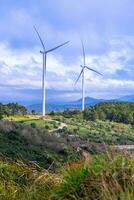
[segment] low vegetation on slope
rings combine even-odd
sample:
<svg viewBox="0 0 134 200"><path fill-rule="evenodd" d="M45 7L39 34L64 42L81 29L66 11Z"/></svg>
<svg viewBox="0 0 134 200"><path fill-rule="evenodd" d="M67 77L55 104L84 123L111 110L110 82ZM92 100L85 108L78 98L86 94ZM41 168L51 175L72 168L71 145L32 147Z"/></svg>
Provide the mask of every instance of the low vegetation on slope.
<svg viewBox="0 0 134 200"><path fill-rule="evenodd" d="M0 163L0 199L5 200L9 199L12 200L40 200L92 200L134 200L134 157L127 158L122 155L108 156L91 157L87 164L82 161L77 162L73 162L66 164L60 174L52 174L49 172L44 170L42 171L38 171L32 167L29 167L20 162L15 163L2 161Z"/></svg>
<svg viewBox="0 0 134 200"><path fill-rule="evenodd" d="M85 121L81 122L77 122L77 124L75 124L74 119L69 119L68 121L67 119L68 126L64 128L61 132L68 135L68 134L73 136L73 135L87 143L86 141L88 141L90 146L91 141L92 142L97 143L104 143L109 145L116 144L133 144L134 142L134 128L132 125L118 124L118 123L98 121L94 122L89 122Z"/></svg>
<svg viewBox="0 0 134 200"><path fill-rule="evenodd" d="M15 160L17 159L21 159L27 162L35 162L41 166L45 168L49 168L50 166L53 168L60 166L73 154L73 150L71 146L67 146L67 142L66 138L62 137L58 137L56 134L47 132L43 129L41 129L27 125L22 124L11 121L0 121L0 151L1 155Z"/></svg>
<svg viewBox="0 0 134 200"><path fill-rule="evenodd" d="M61 129L61 133L67 135L71 135L75 140L75 135L82 143L82 140L85 145L87 143L90 148L91 145L89 144L94 143L100 144L104 143L109 145L116 144L134 144L134 126L130 124L116 123L117 122L103 121L97 120L93 121L85 120L83 118L83 114L79 111L65 111L59 115L57 114L52 117L55 119L61 121L67 124L67 125L62 131Z"/></svg>
<svg viewBox="0 0 134 200"><path fill-rule="evenodd" d="M60 123L53 121L49 119L44 119L46 120L42 119L30 119L32 120L20 121L27 125L31 125L32 127L36 127L46 130L53 130L58 129L58 128L60 125Z"/></svg>

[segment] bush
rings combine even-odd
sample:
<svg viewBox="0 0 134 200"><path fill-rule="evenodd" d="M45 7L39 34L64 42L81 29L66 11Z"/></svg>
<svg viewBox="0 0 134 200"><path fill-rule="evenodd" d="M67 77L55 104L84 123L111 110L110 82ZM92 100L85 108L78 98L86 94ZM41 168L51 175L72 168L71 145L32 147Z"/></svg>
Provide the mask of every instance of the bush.
<svg viewBox="0 0 134 200"><path fill-rule="evenodd" d="M36 128L36 123L31 123L31 127L34 128Z"/></svg>
<svg viewBox="0 0 134 200"><path fill-rule="evenodd" d="M48 129L51 127L49 125L45 125L45 129L49 130Z"/></svg>
<svg viewBox="0 0 134 200"><path fill-rule="evenodd" d="M45 168L49 168L53 162L53 169L56 169L68 160L68 155L71 153L67 151L69 148L71 152L72 147L71 146L66 146L67 142L67 139L58 135L54 133L51 134L45 130L34 127L34 128L29 125L20 124L12 121L0 121L0 154L1 154L7 158L11 158L13 160L20 159L20 158L27 163L34 161L40 166Z"/></svg>

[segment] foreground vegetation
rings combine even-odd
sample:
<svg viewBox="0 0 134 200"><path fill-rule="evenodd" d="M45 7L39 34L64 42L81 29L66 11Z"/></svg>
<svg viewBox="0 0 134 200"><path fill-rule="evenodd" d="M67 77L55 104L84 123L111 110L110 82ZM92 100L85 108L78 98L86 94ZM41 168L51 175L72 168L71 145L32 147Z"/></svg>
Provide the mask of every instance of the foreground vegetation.
<svg viewBox="0 0 134 200"><path fill-rule="evenodd" d="M20 162L15 163L7 161L0 161L0 199L5 200L9 199L12 200L40 200L92 200L130 200L134 200L134 156L127 158L122 155L110 155L108 156L99 156L91 157L87 164L82 161L77 162L73 162L66 164L60 173L53 174L48 171L44 170L37 170L34 166L30 167Z"/></svg>
<svg viewBox="0 0 134 200"><path fill-rule="evenodd" d="M76 110L68 110L60 112L51 112L45 119L35 115L26 114L26 110L17 104L1 105L0 108L1 113L0 130L0 199L5 200L9 199L14 200L76 200L134 200L134 156L132 152L118 153L113 147L113 145L128 144L134 144L134 123L133 119L134 115L133 104L109 103L104 103L88 108L83 112ZM7 111L2 113L3 108ZM127 114L129 111L129 117Z"/></svg>

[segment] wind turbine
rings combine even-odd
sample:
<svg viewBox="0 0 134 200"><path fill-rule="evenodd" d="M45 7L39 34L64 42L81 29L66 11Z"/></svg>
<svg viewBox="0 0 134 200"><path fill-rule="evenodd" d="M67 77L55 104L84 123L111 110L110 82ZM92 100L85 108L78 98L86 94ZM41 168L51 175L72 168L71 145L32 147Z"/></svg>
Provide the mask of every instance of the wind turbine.
<svg viewBox="0 0 134 200"><path fill-rule="evenodd" d="M35 26L33 26L35 31L36 32L39 39L43 48L43 51L40 51L41 55L42 53L43 59L43 70L42 77L43 75L42 80L42 115L45 116L46 114L46 72L47 58L47 54L67 44L68 43L70 42L68 41L57 46L51 49L47 50L46 49L46 48L40 35Z"/></svg>
<svg viewBox="0 0 134 200"><path fill-rule="evenodd" d="M85 69L87 69L96 73L100 75L102 75L102 74L95 70L91 68L86 65L86 61L85 50L84 45L82 39L81 42L82 47L83 59L83 65L79 65L83 68L82 69L75 83L75 85L76 85L82 75L82 111L84 111L85 107Z"/></svg>

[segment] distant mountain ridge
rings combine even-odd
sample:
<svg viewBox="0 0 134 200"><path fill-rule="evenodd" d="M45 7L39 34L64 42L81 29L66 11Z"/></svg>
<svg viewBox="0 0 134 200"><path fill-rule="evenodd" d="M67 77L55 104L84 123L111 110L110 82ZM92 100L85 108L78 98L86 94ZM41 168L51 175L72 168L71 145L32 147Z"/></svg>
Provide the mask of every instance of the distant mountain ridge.
<svg viewBox="0 0 134 200"><path fill-rule="evenodd" d="M53 102L49 103L47 101L46 105L46 108L47 112L50 111L55 111L69 109L77 109L81 108L82 100L83 99L80 99L75 101L69 102L61 102L51 103ZM121 102L134 102L134 95L128 95L130 96L125 96L115 99L106 99L108 100L102 99L98 99L90 97L85 97L85 106L93 106L98 103L103 102L111 102L109 101L114 102L112 101ZM34 105L27 106L28 111L36 110L34 111L38 112L41 112L42 108L42 105L40 104L32 104Z"/></svg>
<svg viewBox="0 0 134 200"><path fill-rule="evenodd" d="M130 102L134 102L134 95L128 95L130 96L125 96L118 99L118 101Z"/></svg>

